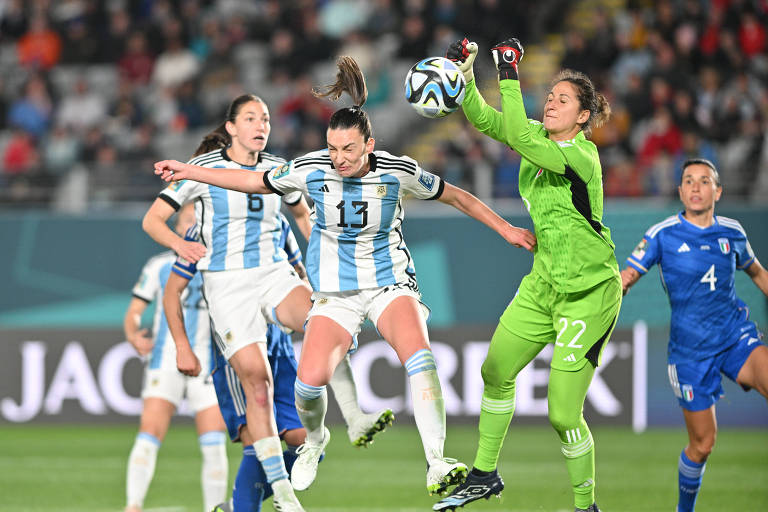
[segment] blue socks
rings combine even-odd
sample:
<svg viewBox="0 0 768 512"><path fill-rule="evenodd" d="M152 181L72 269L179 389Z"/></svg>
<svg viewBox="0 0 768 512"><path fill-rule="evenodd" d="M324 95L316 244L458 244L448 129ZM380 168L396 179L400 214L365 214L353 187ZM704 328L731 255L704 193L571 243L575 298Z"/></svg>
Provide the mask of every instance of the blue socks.
<svg viewBox="0 0 768 512"><path fill-rule="evenodd" d="M679 467L679 499L677 508L677 512L693 512L698 493L700 488L703 474L705 470L706 461L701 463L697 463L692 461L688 458L683 450L680 455L678 467Z"/></svg>
<svg viewBox="0 0 768 512"><path fill-rule="evenodd" d="M255 449L251 446L246 446L243 451L243 455L239 469L236 476L233 491L233 502L234 510L238 512L259 512L261 509L261 503L265 497L267 489L271 492L271 487L267 484L266 475L256 455Z"/></svg>
<svg viewBox="0 0 768 512"><path fill-rule="evenodd" d="M258 460L253 446L246 446L243 451L243 457L235 481L233 492L233 504L235 512L261 512L261 503L273 495L272 487L267 483L266 475L261 464ZM286 469L289 474L297 457L296 452L297 447L289 445L283 453L283 457Z"/></svg>

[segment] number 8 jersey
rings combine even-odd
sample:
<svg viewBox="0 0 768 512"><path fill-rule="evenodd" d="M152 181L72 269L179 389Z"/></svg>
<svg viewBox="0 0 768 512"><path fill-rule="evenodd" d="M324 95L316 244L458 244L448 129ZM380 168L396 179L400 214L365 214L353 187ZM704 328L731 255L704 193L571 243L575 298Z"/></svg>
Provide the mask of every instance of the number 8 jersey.
<svg viewBox="0 0 768 512"><path fill-rule="evenodd" d="M246 194L188 180L173 183L161 192L159 196L177 210L182 205L192 200L198 199L195 205L197 224L200 229L200 240L207 248L206 255L196 264L199 270L217 271L257 267L288 259L280 243L281 236L280 199L274 195ZM266 171L285 162L282 158L260 151L256 166L244 166L230 159L225 148L200 155L190 160L190 164L211 168L221 168ZM301 201L301 193L296 193L282 198L286 204L293 205Z"/></svg>
<svg viewBox="0 0 768 512"><path fill-rule="evenodd" d="M735 270L745 270L755 259L744 230L737 220L715 215L713 225L704 229L691 223L680 213L652 226L627 260L628 265L644 275L655 263L659 265L660 278L671 303L671 319L669 353L670 364L684 360L700 360L713 356L739 340L739 329L748 319L748 308L736 295L734 287Z"/></svg>
<svg viewBox="0 0 768 512"><path fill-rule="evenodd" d="M397 157L383 151L369 153L370 171L361 178L344 178L334 169L327 150L321 150L298 158L264 175L265 185L280 195L295 191L305 192L314 202L313 217L314 224L306 255L308 277L312 288L319 292L336 292L381 287L415 280L415 269L402 235L401 226L404 214L402 199L405 194L421 199L437 199L442 193L444 185L440 178L420 168L414 160L406 156Z"/></svg>

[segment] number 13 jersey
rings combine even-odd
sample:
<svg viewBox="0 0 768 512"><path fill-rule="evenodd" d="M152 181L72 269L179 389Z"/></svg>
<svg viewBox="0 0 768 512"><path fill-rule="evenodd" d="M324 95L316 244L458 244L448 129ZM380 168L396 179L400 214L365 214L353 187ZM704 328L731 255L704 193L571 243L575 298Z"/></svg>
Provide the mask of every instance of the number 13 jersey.
<svg viewBox="0 0 768 512"><path fill-rule="evenodd" d="M314 201L312 217L314 224L305 259L310 283L313 289L320 292L337 292L380 287L415 280L415 267L402 235L401 226L404 214L402 199L405 194L421 199L437 199L442 193L444 185L440 178L420 168L414 160L406 156L397 157L383 151L369 153L370 171L360 178L344 178L334 169L327 149L302 156L264 175L265 185L279 194L300 190Z"/></svg>
<svg viewBox="0 0 768 512"><path fill-rule="evenodd" d="M748 318L747 306L736 296L734 287L735 271L746 269L756 260L743 228L737 220L715 215L713 226L702 228L691 223L680 213L652 226L627 260L628 265L644 275L654 264L658 264L662 284L670 300L671 314L669 357L671 363L687 360L700 360L713 356L739 340L739 329Z"/></svg>

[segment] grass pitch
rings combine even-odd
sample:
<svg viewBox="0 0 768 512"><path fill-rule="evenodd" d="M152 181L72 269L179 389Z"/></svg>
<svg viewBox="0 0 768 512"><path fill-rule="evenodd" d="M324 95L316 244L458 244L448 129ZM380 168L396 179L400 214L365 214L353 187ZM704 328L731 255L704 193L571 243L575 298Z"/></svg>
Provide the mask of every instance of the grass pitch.
<svg viewBox="0 0 768 512"><path fill-rule="evenodd" d="M137 428L132 426L56 425L16 426L0 425L0 511L27 512L120 512L124 504L125 465ZM406 512L429 511L436 500L425 493L425 463L416 428L395 422L369 449L358 449L348 444L345 430L332 427L332 439L314 485L298 496L308 512ZM687 440L683 429L654 429L638 436L625 428L596 427L592 430L596 443L598 502L603 512L636 511L673 512L676 501L677 456ZM555 434L547 427L520 427L512 426L503 449L500 470L507 486L501 498L473 503L465 510L484 512L573 511L572 500L566 470ZM718 443L709 461L696 512L768 511L768 430L724 430L719 433ZM155 476L145 503L145 512L202 512L199 482L200 458L195 431L190 425L173 426L160 451ZM471 465L477 437L474 426L449 426L446 453ZM230 483L240 460L240 446L230 445ZM263 510L272 510L271 499Z"/></svg>

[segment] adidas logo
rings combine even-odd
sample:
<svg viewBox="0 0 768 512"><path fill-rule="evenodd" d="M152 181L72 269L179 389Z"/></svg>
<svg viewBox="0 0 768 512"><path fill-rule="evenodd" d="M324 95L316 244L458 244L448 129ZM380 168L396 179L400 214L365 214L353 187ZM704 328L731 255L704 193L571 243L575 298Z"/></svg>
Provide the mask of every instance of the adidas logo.
<svg viewBox="0 0 768 512"><path fill-rule="evenodd" d="M567 356L568 357L563 358L564 361L575 362L576 360L574 353L572 353Z"/></svg>
<svg viewBox="0 0 768 512"><path fill-rule="evenodd" d="M677 252L679 253L686 252L690 252L690 249L688 245L684 242L683 243L678 249Z"/></svg>
<svg viewBox="0 0 768 512"><path fill-rule="evenodd" d="M318 191L323 192L329 192L329 188L327 184L324 184L323 186L318 189Z"/></svg>

